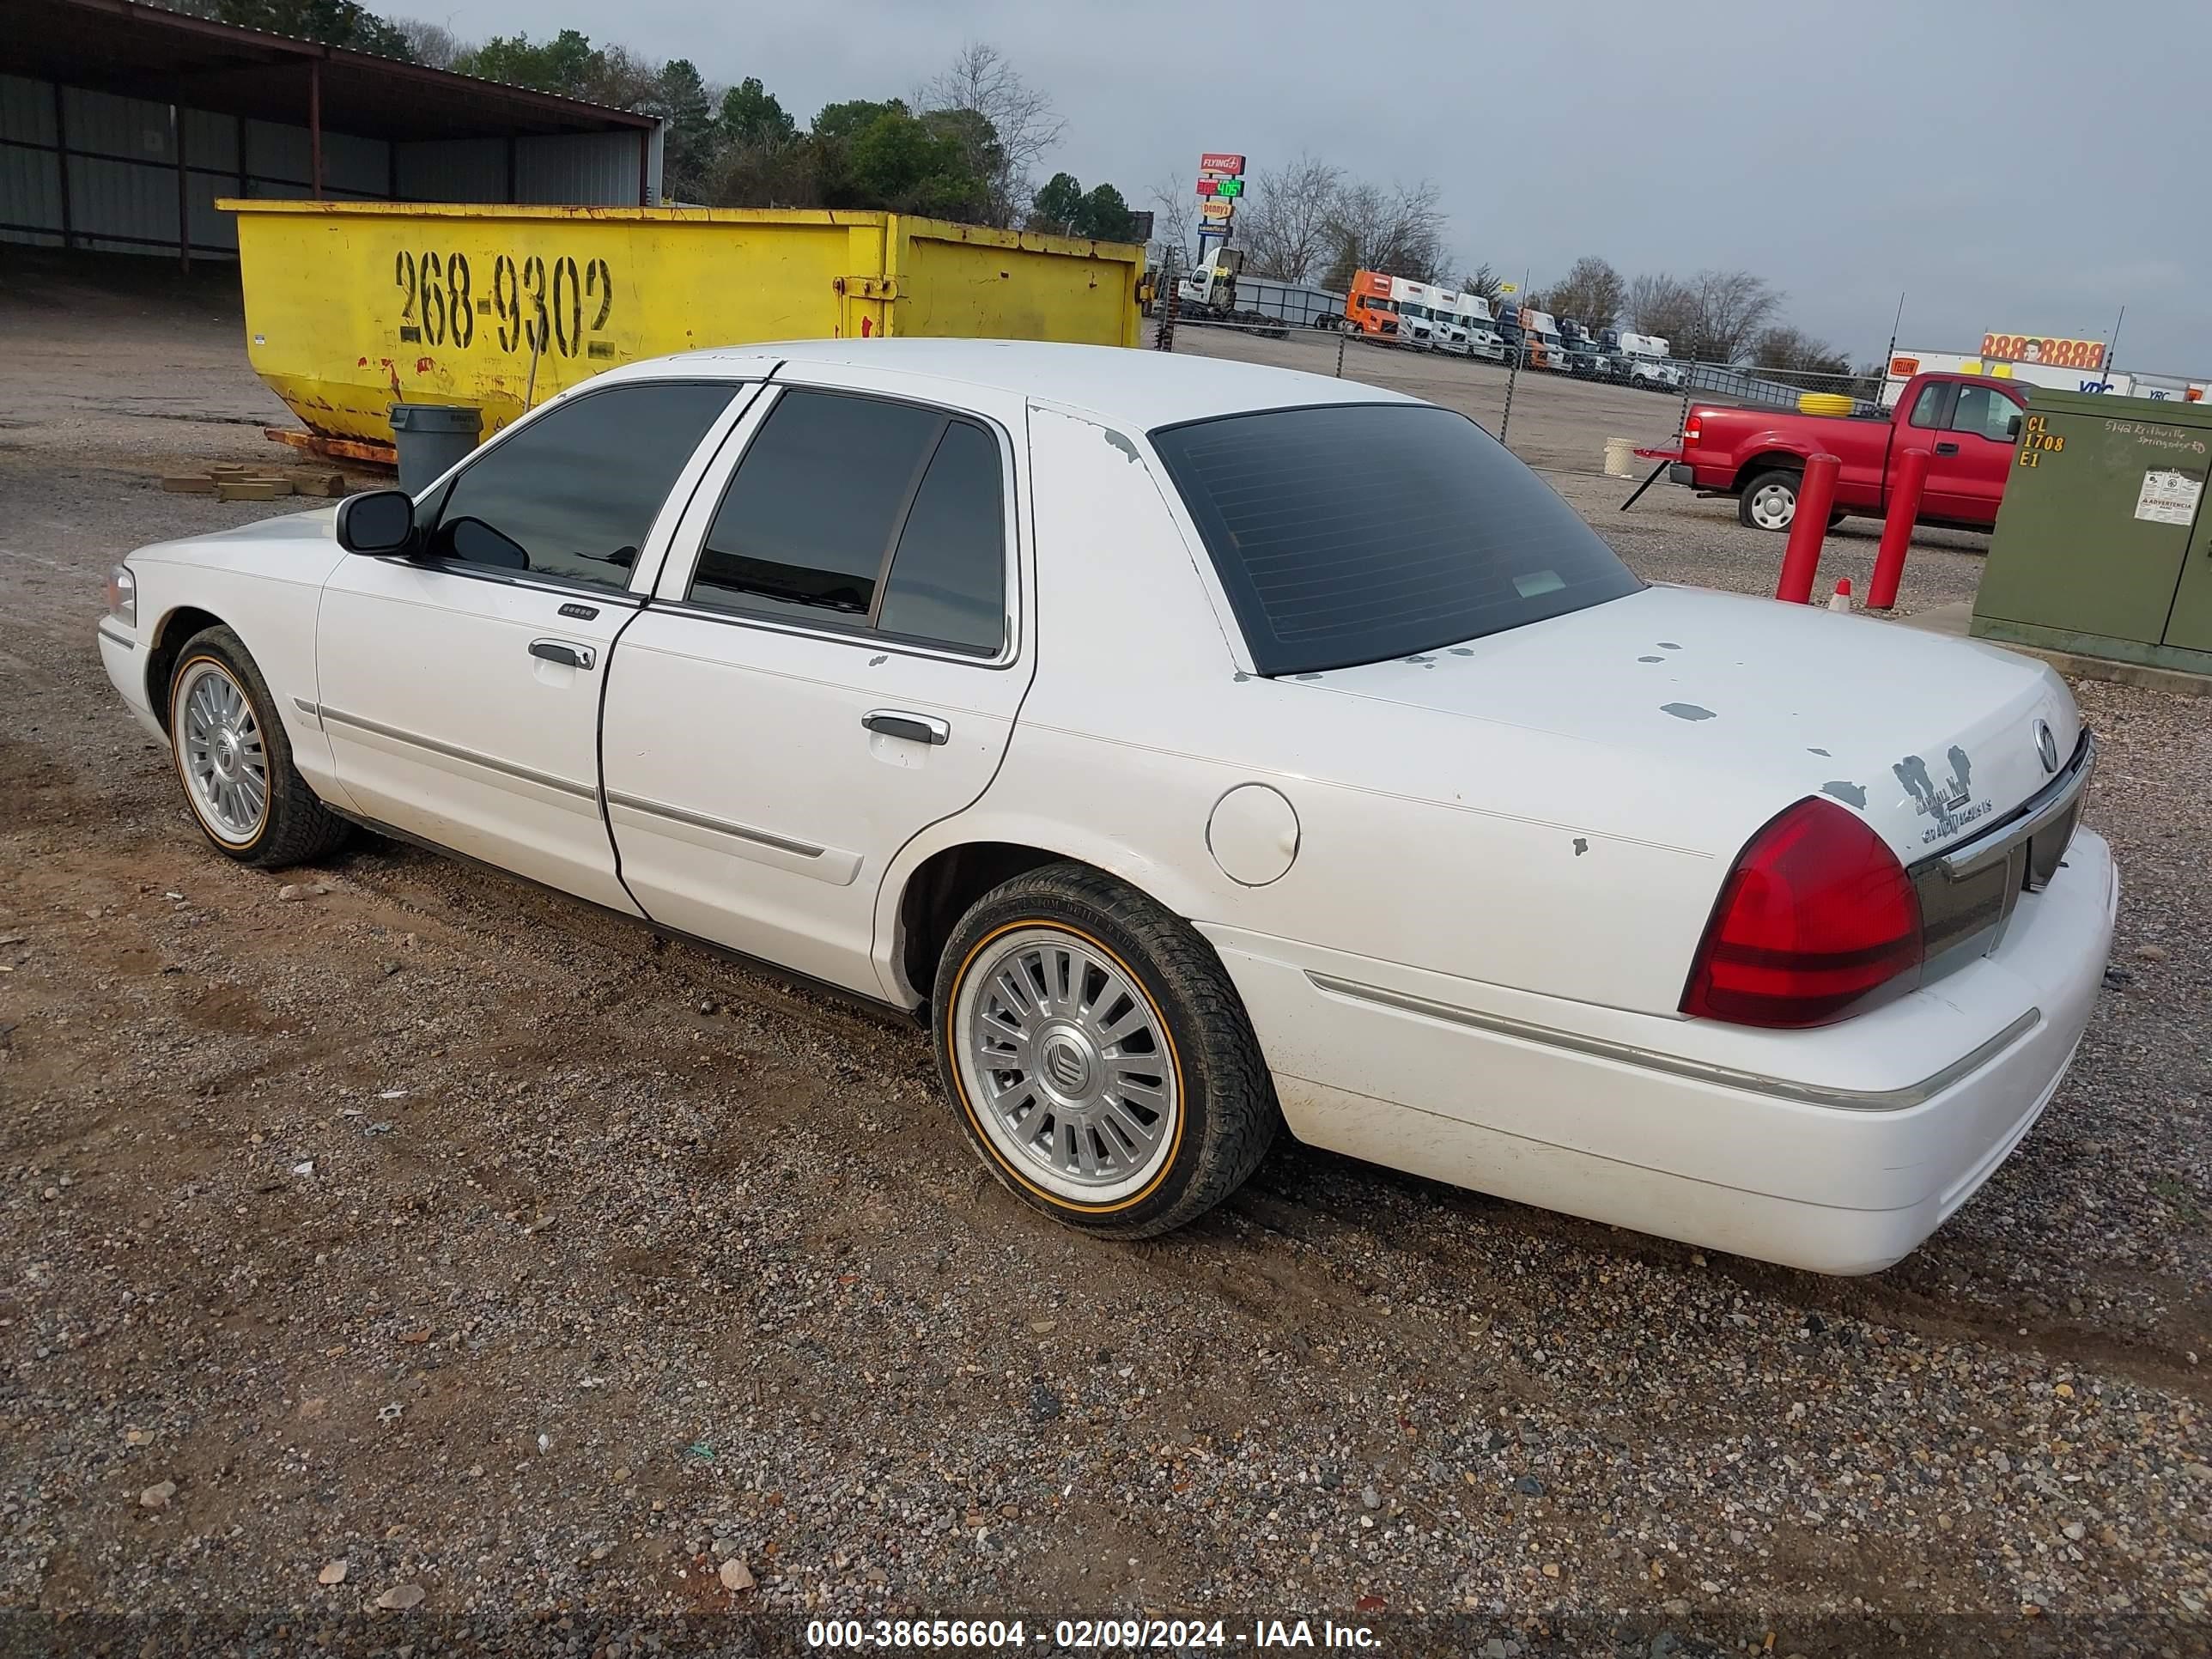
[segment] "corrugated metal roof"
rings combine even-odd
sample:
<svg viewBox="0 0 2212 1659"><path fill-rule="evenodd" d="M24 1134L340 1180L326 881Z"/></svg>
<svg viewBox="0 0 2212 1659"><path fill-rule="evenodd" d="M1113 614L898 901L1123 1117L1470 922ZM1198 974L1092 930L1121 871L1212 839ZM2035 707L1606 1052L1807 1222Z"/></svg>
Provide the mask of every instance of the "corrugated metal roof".
<svg viewBox="0 0 2212 1659"><path fill-rule="evenodd" d="M656 117L377 56L174 13L132 0L7 0L10 69L34 78L165 100L181 97L198 107L281 121L304 119L303 84L270 70L313 65L319 78L325 128L401 140L653 129Z"/></svg>

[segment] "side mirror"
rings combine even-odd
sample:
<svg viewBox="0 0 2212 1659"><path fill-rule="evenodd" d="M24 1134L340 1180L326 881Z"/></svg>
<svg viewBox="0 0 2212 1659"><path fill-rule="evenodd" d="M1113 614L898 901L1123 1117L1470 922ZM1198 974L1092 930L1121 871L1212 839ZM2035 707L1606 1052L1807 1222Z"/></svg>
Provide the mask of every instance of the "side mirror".
<svg viewBox="0 0 2212 1659"><path fill-rule="evenodd" d="M2016 414L2008 418L2006 430L2008 441L2017 441L2021 435L2022 426L2022 416Z"/></svg>
<svg viewBox="0 0 2212 1659"><path fill-rule="evenodd" d="M352 495L341 501L337 509L334 528L337 542L349 552L374 556L404 552L413 541L415 503L410 495L399 489L380 489Z"/></svg>

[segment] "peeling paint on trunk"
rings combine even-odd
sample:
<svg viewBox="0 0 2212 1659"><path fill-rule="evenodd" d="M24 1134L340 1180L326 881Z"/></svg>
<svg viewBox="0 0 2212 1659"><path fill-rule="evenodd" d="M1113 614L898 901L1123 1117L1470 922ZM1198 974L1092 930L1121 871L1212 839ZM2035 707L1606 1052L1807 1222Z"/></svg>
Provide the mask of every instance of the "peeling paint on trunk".
<svg viewBox="0 0 2212 1659"><path fill-rule="evenodd" d="M1697 705L1681 702L1672 702L1661 706L1661 711L1686 720L1698 721L1716 718L1714 712Z"/></svg>
<svg viewBox="0 0 2212 1659"><path fill-rule="evenodd" d="M1863 808L1866 805L1867 795L1863 787L1847 781L1830 781L1822 785L1823 792L1856 808Z"/></svg>

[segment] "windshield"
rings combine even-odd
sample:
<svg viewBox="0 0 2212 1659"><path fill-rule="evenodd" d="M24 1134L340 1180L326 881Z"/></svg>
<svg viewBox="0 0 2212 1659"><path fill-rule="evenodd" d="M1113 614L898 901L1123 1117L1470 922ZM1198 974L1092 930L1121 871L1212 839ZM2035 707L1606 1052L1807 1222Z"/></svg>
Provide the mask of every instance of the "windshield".
<svg viewBox="0 0 2212 1659"><path fill-rule="evenodd" d="M1206 545L1259 672L1267 676L1321 672L1428 651L1590 606L1638 590L1641 585L1560 495L1467 416L1429 404L1329 405L1241 415L1163 428L1150 434Z"/></svg>

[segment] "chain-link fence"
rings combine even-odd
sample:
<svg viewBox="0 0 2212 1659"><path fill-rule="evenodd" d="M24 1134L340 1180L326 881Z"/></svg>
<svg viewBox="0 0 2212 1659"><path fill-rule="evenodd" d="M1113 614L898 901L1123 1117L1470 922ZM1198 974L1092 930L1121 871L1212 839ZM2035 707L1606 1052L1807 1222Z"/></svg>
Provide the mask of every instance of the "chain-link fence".
<svg viewBox="0 0 2212 1659"><path fill-rule="evenodd" d="M1149 343L1159 349L1262 362L1392 387L1466 412L1531 464L1550 471L1590 473L1618 469L1620 448L1660 453L1674 446L1692 403L1744 404L1840 417L1882 416L1880 378L1770 366L1704 363L1624 351L1588 337L1571 341L1522 335L1486 352L1367 333L1345 316L1344 297L1328 289L1240 276L1231 284L1203 270L1192 284L1188 262L1172 254L1153 271L1146 307Z"/></svg>

